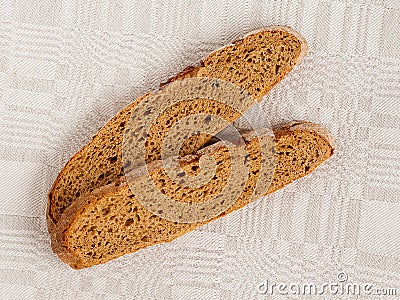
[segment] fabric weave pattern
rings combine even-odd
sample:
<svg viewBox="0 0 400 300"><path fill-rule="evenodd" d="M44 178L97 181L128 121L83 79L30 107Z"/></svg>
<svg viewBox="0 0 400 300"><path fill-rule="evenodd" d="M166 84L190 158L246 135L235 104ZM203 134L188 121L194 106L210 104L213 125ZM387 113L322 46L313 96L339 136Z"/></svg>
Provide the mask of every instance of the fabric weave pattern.
<svg viewBox="0 0 400 300"><path fill-rule="evenodd" d="M173 1L27 0L0 0L0 296L7 299L267 299L256 290L263 280L292 283L333 281L341 270L346 272L350 281L400 289L400 201L400 2L396 0L247 0L241 1L211 0ZM315 172L258 202L186 235L171 243L152 247L93 268L74 272L51 252L45 217L48 190L66 161L90 139L104 123L127 104L187 66L198 62L203 56L252 30L269 25L287 25L300 32L308 41L310 49L303 62L264 98L262 104L272 124L302 119L322 124L331 131L337 142L336 154ZM324 295L322 299L352 299L347 295ZM377 299L371 295L362 299Z"/></svg>

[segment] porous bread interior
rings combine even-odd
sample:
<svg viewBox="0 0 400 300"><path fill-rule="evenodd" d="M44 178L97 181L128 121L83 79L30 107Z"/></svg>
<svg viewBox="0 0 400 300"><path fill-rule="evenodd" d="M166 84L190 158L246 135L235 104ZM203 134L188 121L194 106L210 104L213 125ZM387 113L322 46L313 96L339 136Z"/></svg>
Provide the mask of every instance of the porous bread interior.
<svg viewBox="0 0 400 300"><path fill-rule="evenodd" d="M195 115L195 117L206 118L211 115L218 115L221 119L229 121L234 120L240 117L240 113L233 108L218 101L207 99L198 99L194 98L189 100L181 101L169 107L154 121L153 125L148 131L146 139L146 145L150 148L146 151L145 158L146 163L162 159L161 150L165 136L172 127L184 116ZM189 138L189 141L185 142L180 152L187 155L195 153L199 149L213 137L206 134L197 134L197 140L195 140L189 136L185 136L185 140ZM129 125L129 131L138 132L137 128L142 125L141 120L136 120ZM131 159L134 158L134 154L129 153L129 147L124 147L125 155ZM131 163L128 169L125 165L125 173L130 171L135 168L134 163ZM134 142L128 139L127 144L132 145L132 149L136 146ZM193 131L195 131L196 124L193 124ZM184 134L178 131L179 136ZM214 133L217 134L219 130Z"/></svg>
<svg viewBox="0 0 400 300"><path fill-rule="evenodd" d="M178 223L169 221L151 213L142 206L131 193L129 185L125 184L118 188L118 192L101 195L97 199L86 206L83 210L78 212L74 219L65 232L63 245L80 260L79 264L69 262L73 268L81 268L103 263L128 253L134 252L143 248L156 244L171 241L201 225L208 223L209 221L194 223ZM306 175L312 171L332 155L333 149L328 141L316 132L308 130L296 130L284 129L275 131L276 140L276 168L271 184L266 194L271 193L297 179ZM250 155L250 175L244 191L238 200L227 210L212 220L216 219L242 207L249 203L249 191L252 191L259 175L258 165L260 158L257 154L258 150L252 139L248 144ZM220 170L225 170L228 163L226 149L220 149L216 156ZM214 181L216 192L223 178L217 177ZM163 186L164 177L160 176L159 186ZM157 178L158 169L155 172L153 178ZM192 160L188 165L195 164ZM166 190L170 190L168 185Z"/></svg>
<svg viewBox="0 0 400 300"><path fill-rule="evenodd" d="M236 44L219 50L209 55L204 61L203 65L192 69L184 75L180 74L171 81L187 77L203 77L218 78L235 83L252 94L258 100L286 75L298 61L302 51L301 41L283 29L274 29L256 33L236 42ZM57 222L64 211L75 199L84 194L118 179L124 174L122 163L122 144L125 125L138 103L148 95L144 95L133 103L128 106L109 121L93 138L91 142L70 159L58 176L49 194L49 203L48 216L53 222ZM196 143L188 144L193 149L185 149L185 154L193 153L202 146L201 140ZM238 117L233 115L229 121L233 121ZM178 117L182 116L177 109ZM204 144L209 140L204 139Z"/></svg>
<svg viewBox="0 0 400 300"><path fill-rule="evenodd" d="M285 31L276 29L277 30L258 32L238 41L233 46L228 46L210 54L204 61L204 66L200 68L196 75L200 77L213 77L232 82L249 92L254 98L259 99L264 95L284 77L294 66L297 62L297 58L301 55L302 49L301 41L295 36Z"/></svg>

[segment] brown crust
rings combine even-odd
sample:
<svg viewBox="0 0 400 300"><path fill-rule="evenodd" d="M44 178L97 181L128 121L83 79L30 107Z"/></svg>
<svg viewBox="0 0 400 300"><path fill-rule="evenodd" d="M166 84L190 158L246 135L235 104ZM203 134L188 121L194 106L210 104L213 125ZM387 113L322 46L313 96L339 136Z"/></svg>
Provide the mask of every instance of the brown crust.
<svg viewBox="0 0 400 300"><path fill-rule="evenodd" d="M62 261L68 264L75 269L79 269L91 266L80 259L68 250L64 234L68 229L70 225L81 210L85 209L90 204L92 204L100 198L104 196L117 193L120 188L126 186L127 184L125 177L121 177L117 182L97 188L92 192L84 195L76 199L63 213L58 223L50 222L49 227L52 243L52 248ZM331 154L332 156L335 146L334 139L327 129L320 125L314 123L303 121L296 121L285 124L279 129L274 129L274 135L278 138L288 133L303 130L310 131L324 138L330 146L332 150ZM159 167L164 162L156 161L148 165L149 171ZM186 161L191 161L195 155L192 155L182 158ZM278 189L269 189L266 195L269 194L284 186L280 186ZM251 139L252 135L250 132L247 136L246 140ZM137 176L142 174L141 170L137 170ZM215 148L216 144L208 147ZM292 182L299 178L295 178ZM217 216L214 220L219 218Z"/></svg>
<svg viewBox="0 0 400 300"><path fill-rule="evenodd" d="M200 66L195 67L193 66L189 66L187 67L176 75L168 79L166 82L160 83L160 88L162 88L166 85L174 81L179 80L190 77L195 77L195 75L199 69L203 66L203 63L201 62Z"/></svg>
<svg viewBox="0 0 400 300"><path fill-rule="evenodd" d="M336 148L336 144L334 139L332 135L327 129L327 128L319 124L314 123L306 121L292 121L290 122L285 124L283 128L281 129L291 130L289 131L301 130L305 130L317 132L323 138L324 138L331 147L333 152Z"/></svg>

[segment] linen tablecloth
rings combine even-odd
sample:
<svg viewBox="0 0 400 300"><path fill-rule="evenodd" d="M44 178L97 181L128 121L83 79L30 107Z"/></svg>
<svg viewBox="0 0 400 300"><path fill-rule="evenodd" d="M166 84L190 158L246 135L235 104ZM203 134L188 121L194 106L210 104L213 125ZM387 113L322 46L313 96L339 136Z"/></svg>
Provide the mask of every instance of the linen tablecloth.
<svg viewBox="0 0 400 300"><path fill-rule="evenodd" d="M64 0L0 0L0 299L272 299L397 299L393 296L336 294L330 293L310 296L267 292L264 287L282 283L293 285L343 282L372 285L375 292L393 289L400 295L400 8L399 0L276 0L258 1L196 0L192 1ZM114 114L146 91L156 89L159 84L188 65L197 63L203 56L250 31L267 25L288 25L301 33L308 41L310 49L303 62L266 96L261 103L272 124L301 119L323 124L331 131L337 142L336 154L315 172L254 204L186 235L168 244L155 246L93 268L76 271L61 262L51 251L45 216L48 190L63 165Z"/></svg>

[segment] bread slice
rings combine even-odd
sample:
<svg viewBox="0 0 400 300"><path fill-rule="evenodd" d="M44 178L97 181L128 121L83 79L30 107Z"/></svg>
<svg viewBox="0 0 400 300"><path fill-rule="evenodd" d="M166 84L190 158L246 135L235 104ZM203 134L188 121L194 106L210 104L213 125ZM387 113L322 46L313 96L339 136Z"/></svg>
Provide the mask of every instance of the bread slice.
<svg viewBox="0 0 400 300"><path fill-rule="evenodd" d="M58 223L49 222L53 250L64 262L76 269L84 268L103 263L126 254L157 244L171 241L200 226L225 215L246 205L250 202L254 187L260 175L259 163L260 159L257 138L248 134L245 138L249 156L250 170L248 179L242 193L232 206L212 219L195 223L181 223L170 221L152 213L141 205L131 191L124 175L112 183L96 189L92 192L80 197L69 206L63 213ZM292 122L274 131L275 137L276 165L271 184L265 194L269 194L310 173L331 156L335 148L334 140L329 132L322 126L307 122ZM177 158L185 170L191 170L194 165L197 169L198 159L205 154L212 155L217 161L216 177L212 179L208 189L200 191L203 196L202 201L206 199L208 194L218 193L225 179L224 173L229 167L229 153L217 142L200 150L194 155ZM148 165L149 172L159 188L164 188L164 192L171 196L176 195L184 201L190 199L201 199L190 195L184 195L169 182L165 180L162 171L162 161L156 161ZM141 168L135 172L136 180L140 181L147 176Z"/></svg>
<svg viewBox="0 0 400 300"><path fill-rule="evenodd" d="M169 82L189 77L204 77L217 78L234 83L249 92L257 101L274 86L298 63L307 51L307 45L305 41L298 33L287 27L269 27L251 33L229 45L210 54L197 67L190 67L168 81ZM124 175L122 156L122 144L125 127L132 113L140 102L150 95L148 92L117 114L93 137L91 141L73 156L66 164L56 179L49 193L47 217L49 223L58 222L64 211L81 195L118 180ZM208 141L207 137L202 136L193 143L188 143L182 153L187 154L193 153ZM177 106L175 110L170 112L181 118L186 115ZM234 121L238 116L234 114L227 114L227 120ZM222 111L217 106L211 114L218 114Z"/></svg>

